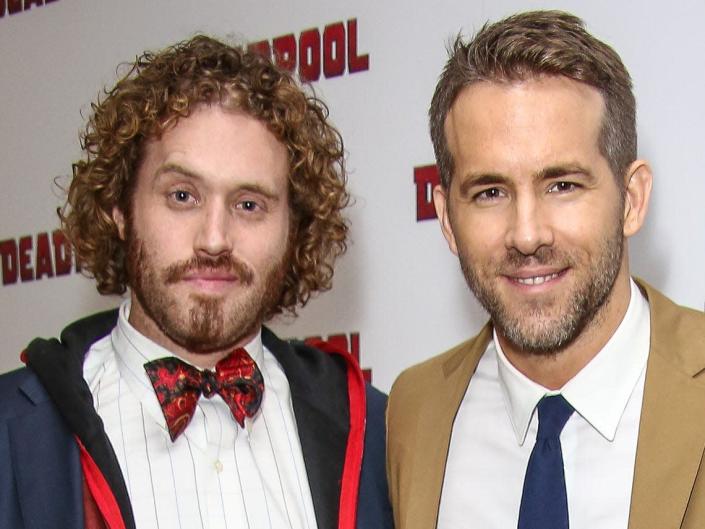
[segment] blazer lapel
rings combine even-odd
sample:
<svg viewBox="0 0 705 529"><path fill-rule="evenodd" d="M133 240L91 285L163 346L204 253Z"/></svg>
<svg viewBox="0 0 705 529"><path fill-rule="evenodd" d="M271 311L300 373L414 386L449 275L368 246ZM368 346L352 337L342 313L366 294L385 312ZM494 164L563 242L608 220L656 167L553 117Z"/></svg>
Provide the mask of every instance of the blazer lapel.
<svg viewBox="0 0 705 529"><path fill-rule="evenodd" d="M410 529L427 529L436 527L448 453L454 421L471 379L491 337L491 327L488 323L476 338L459 346L442 364L439 379L430 381L424 395L425 404L419 407L414 445L418 448L409 455L412 472L405 484L408 490L400 491L405 505L400 510L405 517L401 526Z"/></svg>
<svg viewBox="0 0 705 529"><path fill-rule="evenodd" d="M341 480L349 427L349 418L346 369L333 358L315 349L302 345L294 346L277 338L269 329L262 328L263 343L276 358L287 376L291 392L291 397L317 521L318 529L337 529Z"/></svg>
<svg viewBox="0 0 705 529"><path fill-rule="evenodd" d="M704 343L697 344L695 337L702 334L702 319L683 318L684 310L645 284L640 283L648 298L651 308L651 347L647 368L633 484L629 525L629 529L680 527L703 455L705 442L705 383L696 377L705 367Z"/></svg>
<svg viewBox="0 0 705 529"><path fill-rule="evenodd" d="M21 507L24 525L28 529L48 529L56 527L83 527L82 480L77 446L60 415L56 412L36 378L32 377L24 383L21 390L32 403L32 407L8 423L8 435L13 463L15 469L17 492Z"/></svg>
<svg viewBox="0 0 705 529"><path fill-rule="evenodd" d="M118 311L112 310L90 316L67 327L61 334L61 341L35 339L26 350L27 365L35 374L66 423L69 430L81 440L105 478L118 506L127 529L134 529L135 525L131 504L124 478L112 446L104 430L102 421L95 410L91 394L83 375L82 367L84 356L92 344L112 331L117 321Z"/></svg>

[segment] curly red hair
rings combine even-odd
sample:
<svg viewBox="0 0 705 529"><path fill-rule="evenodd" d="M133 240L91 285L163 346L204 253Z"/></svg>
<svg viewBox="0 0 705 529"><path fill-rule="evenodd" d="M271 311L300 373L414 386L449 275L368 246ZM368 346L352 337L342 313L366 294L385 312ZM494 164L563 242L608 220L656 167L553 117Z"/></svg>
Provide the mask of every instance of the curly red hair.
<svg viewBox="0 0 705 529"><path fill-rule="evenodd" d="M261 121L288 148L290 168L289 177L290 206L293 218L290 262L279 301L269 311L268 317L284 311L295 313L297 305L303 306L314 292L330 289L335 259L346 251L348 226L341 212L351 201L346 186L342 137L327 120L328 110L324 103L301 89L291 75L275 66L269 58L236 46L231 46L210 37L200 35L155 53L147 52L137 58L125 75L95 103L81 139L84 158L75 163L66 203L59 211L63 227L76 252L82 269L96 279L98 291L103 294L123 294L128 286L125 242L120 238L112 214L115 205L128 213L134 180L146 140L157 137L203 104L217 104L242 111Z"/></svg>

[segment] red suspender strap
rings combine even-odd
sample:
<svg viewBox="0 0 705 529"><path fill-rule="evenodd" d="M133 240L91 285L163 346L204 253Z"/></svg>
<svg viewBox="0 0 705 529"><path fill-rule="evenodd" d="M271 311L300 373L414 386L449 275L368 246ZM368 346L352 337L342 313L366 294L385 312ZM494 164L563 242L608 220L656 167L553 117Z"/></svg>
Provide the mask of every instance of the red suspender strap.
<svg viewBox="0 0 705 529"><path fill-rule="evenodd" d="M339 513L339 524L338 529L355 529L360 478L364 446L366 411L365 384L362 373L354 357L348 352L323 341L317 341L309 344L325 352L341 356L347 362L347 374L349 405L350 426L342 476Z"/></svg>
<svg viewBox="0 0 705 529"><path fill-rule="evenodd" d="M125 529L125 525L117 502L102 473L95 463L93 459L77 436L75 438L80 450L80 460L85 483L89 492L103 519L106 529Z"/></svg>

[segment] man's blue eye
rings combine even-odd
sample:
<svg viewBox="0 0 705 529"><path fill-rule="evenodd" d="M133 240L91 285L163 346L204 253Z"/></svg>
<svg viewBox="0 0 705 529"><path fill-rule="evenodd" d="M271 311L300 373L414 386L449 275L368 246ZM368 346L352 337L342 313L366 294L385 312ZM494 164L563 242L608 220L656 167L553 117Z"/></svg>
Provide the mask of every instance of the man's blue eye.
<svg viewBox="0 0 705 529"><path fill-rule="evenodd" d="M559 181L561 182L557 182L552 186L552 190L559 192L565 192L570 191L576 188L576 184L572 183L573 182Z"/></svg>
<svg viewBox="0 0 705 529"><path fill-rule="evenodd" d="M489 188L484 190L477 194L475 198L478 200L483 201L496 199L501 197L501 190L498 188Z"/></svg>

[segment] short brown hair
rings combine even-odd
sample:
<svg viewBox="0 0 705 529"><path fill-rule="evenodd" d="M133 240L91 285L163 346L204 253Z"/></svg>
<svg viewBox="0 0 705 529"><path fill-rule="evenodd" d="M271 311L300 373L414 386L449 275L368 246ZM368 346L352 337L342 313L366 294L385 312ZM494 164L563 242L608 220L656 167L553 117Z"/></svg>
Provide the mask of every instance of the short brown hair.
<svg viewBox="0 0 705 529"><path fill-rule="evenodd" d="M289 193L292 216L291 257L280 298L267 316L287 310L294 313L297 305L305 305L312 293L331 288L334 260L346 250L348 226L341 212L351 201L346 188L343 145L339 132L327 121L328 109L322 101L302 90L290 74L276 67L269 58L237 46L232 46L207 36L199 35L155 53L146 52L129 65L129 71L95 103L81 140L84 158L74 164L66 205L58 211L63 228L76 251L81 268L96 280L98 291L104 294L123 294L128 284L125 242L120 238L111 214L115 206L129 213L134 178L147 140L157 137L202 105L215 104L242 111L259 120L287 147L289 155Z"/></svg>
<svg viewBox="0 0 705 529"><path fill-rule="evenodd" d="M605 113L599 139L600 151L607 161L622 190L623 186L621 179L628 166L636 159L636 145L635 100L630 76L617 53L609 46L589 34L580 18L562 11L534 11L516 14L492 24L487 24L466 44L459 35L449 49L449 58L438 82L429 111L431 135L443 187L448 188L451 182L454 166L444 130L445 120L457 96L463 88L480 81L501 82L518 81L541 75L563 76L594 87L602 94L605 104Z"/></svg>

